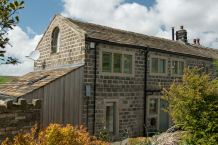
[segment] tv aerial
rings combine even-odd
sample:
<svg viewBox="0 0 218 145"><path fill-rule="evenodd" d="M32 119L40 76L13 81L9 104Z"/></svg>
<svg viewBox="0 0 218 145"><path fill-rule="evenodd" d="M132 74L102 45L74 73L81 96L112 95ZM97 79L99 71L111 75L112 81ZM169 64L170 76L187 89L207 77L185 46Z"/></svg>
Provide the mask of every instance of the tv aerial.
<svg viewBox="0 0 218 145"><path fill-rule="evenodd" d="M29 56L27 56L25 57L35 61L36 60L40 57L40 52L37 50L33 51L32 51Z"/></svg>

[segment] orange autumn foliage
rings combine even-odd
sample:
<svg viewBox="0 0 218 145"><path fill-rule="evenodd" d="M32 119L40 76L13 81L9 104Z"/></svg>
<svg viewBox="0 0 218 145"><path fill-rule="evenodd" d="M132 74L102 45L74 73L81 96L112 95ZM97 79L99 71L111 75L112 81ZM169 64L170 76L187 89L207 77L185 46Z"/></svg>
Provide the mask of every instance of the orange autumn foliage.
<svg viewBox="0 0 218 145"><path fill-rule="evenodd" d="M90 136L88 132L86 130L82 125L79 127L78 126L74 127L68 124L66 127L63 127L63 125L55 124L50 124L48 127L42 130L38 133L37 138L36 135L37 125L35 125L35 127L31 129L31 133L27 133L25 134L21 131L14 139L13 138L14 142L10 142L9 139L7 139L1 144L4 145L52 145L56 144L61 145L106 145L107 143L108 142L103 142L99 140L97 140L95 136Z"/></svg>

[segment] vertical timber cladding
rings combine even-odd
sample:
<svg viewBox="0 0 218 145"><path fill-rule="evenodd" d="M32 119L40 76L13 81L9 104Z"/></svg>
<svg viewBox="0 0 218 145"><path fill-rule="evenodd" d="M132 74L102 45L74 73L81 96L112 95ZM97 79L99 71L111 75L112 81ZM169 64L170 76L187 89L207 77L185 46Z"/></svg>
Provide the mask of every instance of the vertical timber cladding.
<svg viewBox="0 0 218 145"><path fill-rule="evenodd" d="M83 102L84 72L84 67L81 67L71 72L40 88L24 96L21 97L27 100L29 104L29 100L34 99L42 99L42 111L40 120L41 128L46 127L51 123L56 123L66 125L66 124L70 124L74 126L83 124L82 123L83 111L83 105L82 107Z"/></svg>

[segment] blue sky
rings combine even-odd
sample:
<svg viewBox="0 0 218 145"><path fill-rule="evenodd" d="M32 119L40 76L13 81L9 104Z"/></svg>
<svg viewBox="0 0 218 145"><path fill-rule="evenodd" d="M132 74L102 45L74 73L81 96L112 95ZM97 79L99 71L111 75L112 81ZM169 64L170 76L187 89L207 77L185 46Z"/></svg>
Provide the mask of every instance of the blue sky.
<svg viewBox="0 0 218 145"><path fill-rule="evenodd" d="M218 0L138 0L26 0L24 5L26 8L21 10L19 15L21 23L11 31L8 34L11 43L14 47L7 46L5 50L7 51L6 56L13 56L19 59L22 63L17 66L0 64L0 75L15 76L20 76L32 71L33 71L33 61L26 58L25 57L33 51L41 38L55 14L60 14L64 16L80 20L116 28L167 39L171 39L172 36L171 31L171 27L175 27L175 31L179 29L180 25L184 25L184 29L186 29L188 33L188 41L192 44L193 39L200 38L200 43L204 46L218 49L218 44L217 40L218 36L218 19L217 15L218 11Z"/></svg>
<svg viewBox="0 0 218 145"><path fill-rule="evenodd" d="M20 26L24 32L25 31L27 34L27 30L26 27L30 27L35 33L35 34L39 35L44 33L47 27L55 14L59 14L64 11L64 7L63 6L64 2L60 0L26 0L25 2L25 6L26 8L20 11L20 19L21 23L17 26ZM126 0L125 3L137 3L143 5L144 5L147 7L151 7L155 2L155 0ZM28 35L32 38L35 36L32 34ZM79 0L76 2L79 3Z"/></svg>

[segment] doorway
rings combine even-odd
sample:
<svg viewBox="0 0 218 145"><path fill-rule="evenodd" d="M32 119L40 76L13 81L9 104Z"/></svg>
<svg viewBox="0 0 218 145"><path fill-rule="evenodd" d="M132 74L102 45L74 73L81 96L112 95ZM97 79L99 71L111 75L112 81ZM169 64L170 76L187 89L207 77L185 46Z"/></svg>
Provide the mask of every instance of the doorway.
<svg viewBox="0 0 218 145"><path fill-rule="evenodd" d="M159 122L159 130L166 131L167 130L169 126L168 127L169 121L169 117L168 113L164 112L165 111L161 109L164 108L162 109L167 109L167 101L162 99L160 99L160 107Z"/></svg>

